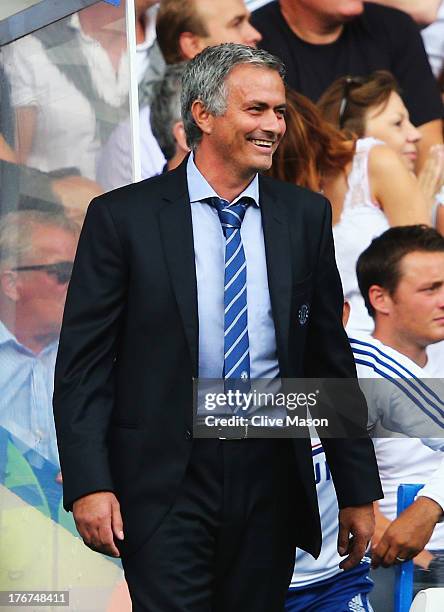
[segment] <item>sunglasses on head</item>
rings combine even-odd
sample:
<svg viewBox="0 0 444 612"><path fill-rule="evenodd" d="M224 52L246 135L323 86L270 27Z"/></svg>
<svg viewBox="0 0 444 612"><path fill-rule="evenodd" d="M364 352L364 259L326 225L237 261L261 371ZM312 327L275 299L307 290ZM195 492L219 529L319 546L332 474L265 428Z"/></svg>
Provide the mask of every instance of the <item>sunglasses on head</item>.
<svg viewBox="0 0 444 612"><path fill-rule="evenodd" d="M16 267L11 269L14 271L44 271L48 274L55 277L59 284L64 284L68 283L71 277L73 266L73 261L64 261L51 264L40 264L21 266Z"/></svg>
<svg viewBox="0 0 444 612"><path fill-rule="evenodd" d="M338 120L340 129L343 129L344 117L346 108L349 98L351 91L356 87L362 86L366 81L366 79L362 77L346 76L344 82L343 96L340 103Z"/></svg>

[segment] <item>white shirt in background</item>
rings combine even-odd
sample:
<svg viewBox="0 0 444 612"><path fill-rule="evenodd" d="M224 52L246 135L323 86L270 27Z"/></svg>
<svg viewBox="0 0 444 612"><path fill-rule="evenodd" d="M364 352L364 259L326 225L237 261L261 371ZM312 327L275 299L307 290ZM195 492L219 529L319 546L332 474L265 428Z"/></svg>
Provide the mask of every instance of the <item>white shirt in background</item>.
<svg viewBox="0 0 444 612"><path fill-rule="evenodd" d="M370 244L373 238L377 237L389 228L388 220L379 205L371 199L371 194L368 171L368 161L370 152L373 147L384 143L373 138L357 139L355 152L351 170L348 177L348 190L345 196L342 213L338 222L333 228L336 260L343 287L344 297L350 304L351 310L347 330L350 334L356 331L371 333L374 326L373 321L367 311L358 285L356 273L356 264L359 256Z"/></svg>
<svg viewBox="0 0 444 612"><path fill-rule="evenodd" d="M436 77L438 77L443 66L444 62L444 2L442 2L439 10L436 21L421 31L421 33L432 70Z"/></svg>
<svg viewBox="0 0 444 612"><path fill-rule="evenodd" d="M375 450L385 498L379 501L381 511L392 520L396 515L397 488L401 484L426 484L418 495L430 497L444 508L444 454L438 451L444 451L444 406L443 381L437 379L437 373L430 362L422 369L409 358L369 335L355 334L350 338L359 378L367 400L369 411L369 428L373 430ZM444 548L444 525L437 525L428 548ZM435 434L443 437L431 437Z"/></svg>

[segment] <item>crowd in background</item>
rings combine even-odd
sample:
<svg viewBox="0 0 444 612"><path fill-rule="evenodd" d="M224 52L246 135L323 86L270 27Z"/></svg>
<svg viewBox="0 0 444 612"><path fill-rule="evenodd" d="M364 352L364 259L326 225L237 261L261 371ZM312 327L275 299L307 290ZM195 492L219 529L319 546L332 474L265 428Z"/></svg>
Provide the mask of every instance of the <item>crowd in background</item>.
<svg viewBox="0 0 444 612"><path fill-rule="evenodd" d="M185 64L207 46L230 42L261 47L282 58L287 68L287 132L275 155L269 175L321 193L330 201L337 263L344 290L344 319L361 377L444 378L444 155L443 132L444 55L444 3L439 0L380 0L371 3L346 0L135 0L141 167L143 180L177 167L189 153L180 109L181 79ZM129 113L129 65L124 22L125 2L116 8L101 2L0 49L0 423L38 472L47 462L59 469L51 405L53 370L64 304L79 231L88 203L94 196L132 181L132 134ZM381 417L372 424L386 499L377 509L377 528L372 548L383 566L391 545L401 539L407 523L395 518L395 490L399 483L438 480L441 487L432 484L407 517L419 535L416 583L444 586L444 533L430 508L423 519L424 498L444 509L444 482L439 445L418 442L434 436L407 431L403 417L389 421ZM332 483L319 440L313 437L313 459L322 514L324 545L318 561L299 551L288 600L288 610L323 610L319 602L335 589L349 596L350 610L365 610L368 594L375 610L392 609L394 573L382 567L371 574L377 584L372 592L368 560L344 579L336 549L336 504ZM402 395L384 400L392 414L408 400ZM389 439L383 430L397 431L411 440ZM422 396L411 408L426 413Z"/></svg>

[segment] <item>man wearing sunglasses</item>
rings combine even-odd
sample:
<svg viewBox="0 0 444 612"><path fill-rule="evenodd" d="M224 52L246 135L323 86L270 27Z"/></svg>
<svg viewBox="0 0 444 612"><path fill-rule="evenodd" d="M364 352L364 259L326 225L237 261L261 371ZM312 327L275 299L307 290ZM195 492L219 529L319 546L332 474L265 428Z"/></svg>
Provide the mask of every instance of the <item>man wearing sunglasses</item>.
<svg viewBox="0 0 444 612"><path fill-rule="evenodd" d="M78 229L75 223L67 219L63 213L34 210L23 210L9 213L0 220L0 390L0 425L10 432L17 443L22 444L30 451L29 460L38 466L41 456L58 466L58 458L51 404L53 381L53 371L67 288L78 237Z"/></svg>

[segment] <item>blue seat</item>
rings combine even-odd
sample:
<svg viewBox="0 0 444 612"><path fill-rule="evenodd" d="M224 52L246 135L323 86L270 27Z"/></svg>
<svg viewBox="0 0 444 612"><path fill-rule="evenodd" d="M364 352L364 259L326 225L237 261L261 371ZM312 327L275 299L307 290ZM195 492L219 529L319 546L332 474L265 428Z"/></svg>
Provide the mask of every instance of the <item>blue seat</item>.
<svg viewBox="0 0 444 612"><path fill-rule="evenodd" d="M395 590L395 601L394 612L409 612L413 597L413 574L414 568L413 561L408 561L397 565L395 571L396 571ZM418 492L425 485L417 484L402 484L398 487L397 498L397 513L398 515L413 502Z"/></svg>

